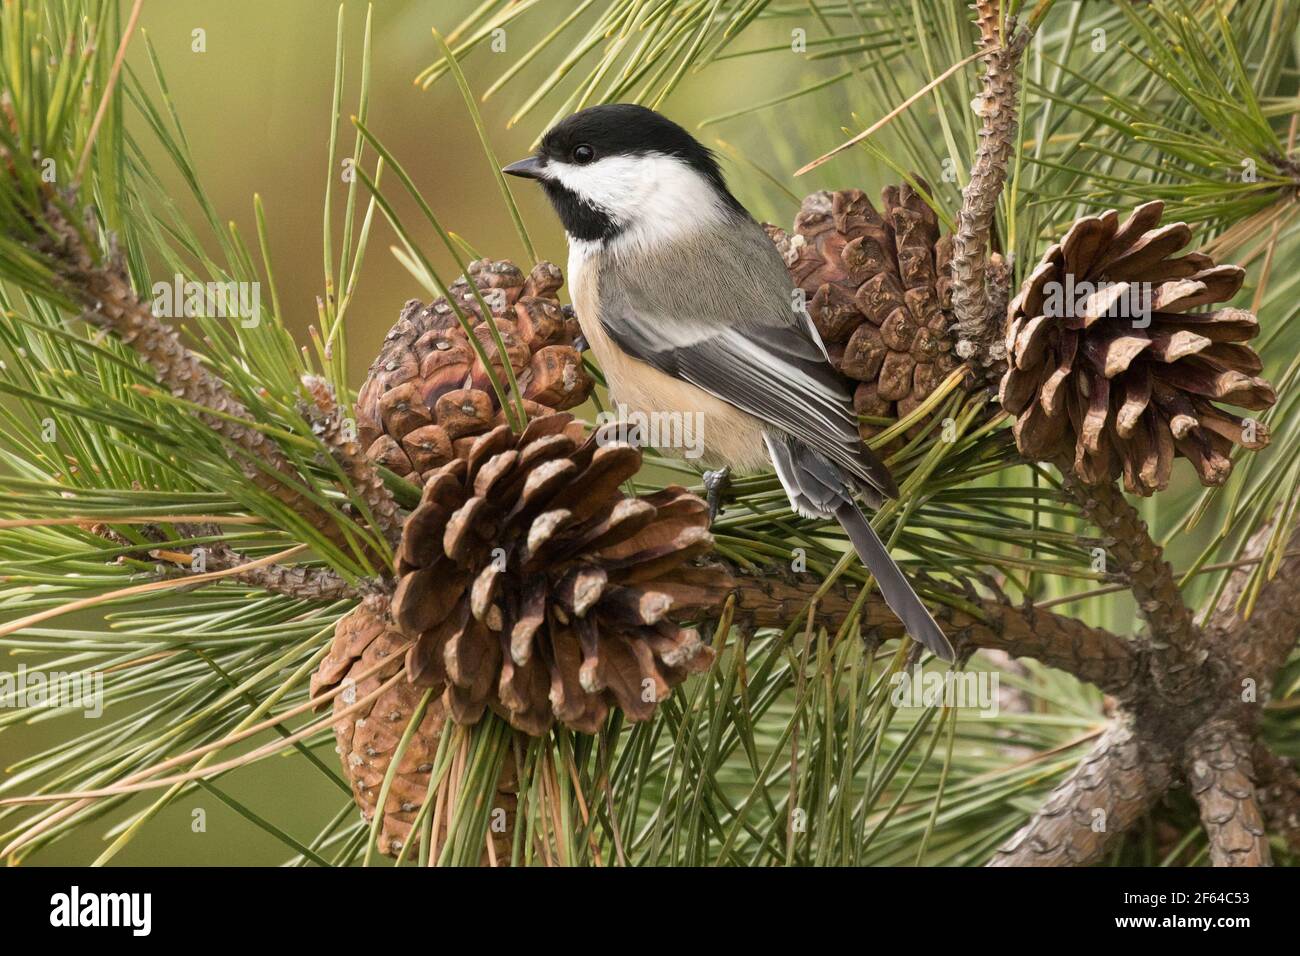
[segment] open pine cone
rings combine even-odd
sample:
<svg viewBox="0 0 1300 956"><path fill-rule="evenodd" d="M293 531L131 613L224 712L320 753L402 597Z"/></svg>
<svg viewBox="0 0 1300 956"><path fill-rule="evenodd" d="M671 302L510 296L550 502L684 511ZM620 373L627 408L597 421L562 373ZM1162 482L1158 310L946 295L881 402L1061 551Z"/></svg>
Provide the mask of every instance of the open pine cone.
<svg viewBox="0 0 1300 956"><path fill-rule="evenodd" d="M334 697L333 711L337 714L370 695L402 669L408 640L390 621L388 599L375 594L364 601L338 622L329 655L311 678L312 697L341 683L350 684ZM400 679L362 711L336 720L334 727L337 750L364 820L372 820L383 783L399 743L427 688ZM387 796L377 847L386 854L395 855L418 834L412 834L414 820L429 791L435 756L448 718L442 699L433 697L400 759ZM492 831L493 847L497 861L509 859L517 798L513 759L508 757L497 785L494 811L500 811L503 826ZM444 816L440 826L445 836L447 821Z"/></svg>
<svg viewBox="0 0 1300 956"><path fill-rule="evenodd" d="M534 736L546 732L557 719L573 729L594 734L612 705L620 707L631 721L647 719L674 685L711 664L712 652L696 631L674 623L722 600L731 584L724 572L688 564L712 549L706 503L675 485L643 498L628 498L618 489L640 468L641 450L618 440L616 429L584 435L581 425L563 413L532 419L520 436L503 425L477 438L466 453L428 474L419 506L406 519L399 554L399 579L384 648L411 642L404 659L409 680L418 687L440 687L442 704L458 723L475 723L489 706L518 729ZM354 657L339 637L318 670L314 689L337 683Z"/></svg>
<svg viewBox="0 0 1300 956"><path fill-rule="evenodd" d="M417 479L465 451L472 439L505 420L486 371L447 298L439 298L427 307L415 299L407 303L372 366L355 403L359 436L368 456L402 476ZM558 266L540 261L526 277L514 263L483 259L469 263L468 272L492 313L531 417L574 407L586 400L594 386L573 343L580 332L577 321L555 295L564 281ZM502 361L473 291L463 275L448 290L470 320L501 385L508 384Z"/></svg>
<svg viewBox="0 0 1300 956"><path fill-rule="evenodd" d="M883 215L877 211L859 189L814 193L805 198L791 235L774 226L766 227L786 263L794 283L808 295L808 311L823 340L835 367L856 385L852 393L856 413L870 417L899 418L914 410L961 363L953 352L950 279L951 237L940 238L938 218L917 192L905 184L882 190ZM882 426L863 423L860 429L864 439L880 431Z"/></svg>
<svg viewBox="0 0 1300 956"><path fill-rule="evenodd" d="M1235 265L1215 265L1210 257L1196 252L1175 256L1191 240L1191 229L1181 222L1159 227L1163 204L1157 201L1139 206L1122 225L1115 210L1078 220L1059 243L1052 245L1010 305L1007 338L1009 366L1000 386L1001 404L1017 418L1013 430L1019 450L1029 459L1071 458L1075 474L1088 483L1112 482L1122 474L1128 491L1146 496L1168 485L1175 456L1188 458L1204 485L1222 484L1230 472L1233 443L1256 450L1269 442L1265 426L1220 408L1218 402L1261 411L1276 402L1275 390L1256 374L1262 369L1258 355L1244 343L1259 332L1255 315L1238 307L1192 312L1228 300L1240 289L1245 271Z"/></svg>

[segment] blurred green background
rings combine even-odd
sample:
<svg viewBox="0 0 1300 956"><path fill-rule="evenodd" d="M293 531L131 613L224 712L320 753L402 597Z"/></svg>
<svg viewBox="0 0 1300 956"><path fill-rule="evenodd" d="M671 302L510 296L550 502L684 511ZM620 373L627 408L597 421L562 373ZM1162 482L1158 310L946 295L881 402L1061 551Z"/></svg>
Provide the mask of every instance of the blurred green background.
<svg viewBox="0 0 1300 956"><path fill-rule="evenodd" d="M315 298L322 290L320 240L332 90L337 6L327 0L224 0L219 5L190 0L145 3L141 24L155 44L206 188L219 211L249 236L255 235L251 196L261 194L270 224L272 254L287 321L300 333L315 316ZM523 253L462 100L449 76L423 91L413 79L439 56L430 28L447 33L478 4L464 0L383 0L373 5L373 60L369 126L407 168L440 218L484 256L521 258ZM785 186L800 195L824 186L857 185L872 193L890 177L861 154L851 153L797 182L789 173L843 138L838 129L813 124L796 100L748 117L695 129L707 144L719 149L719 139L746 156L743 162L718 149L739 197L759 217L789 225L798 204L757 172L751 163L785 177ZM773 98L840 69L776 52L778 70L755 67L771 59L720 61L701 77L688 77L662 109L690 129L737 106ZM349 325L352 368L357 383L404 301L424 292L388 251L394 236L379 216ZM506 123L554 63L549 51L480 107L502 163L524 156L564 98L555 94L512 129ZM507 29L503 53L481 45L462 64L472 87L478 94L555 25L563 5L541 4ZM513 183L521 211L541 255L564 265L564 236L539 190L527 183ZM347 35L344 119L355 110L366 3L343 2ZM386 190L442 275L454 277L455 266L394 180ZM745 47L790 44L789 22L751 27ZM191 30L205 29L207 53L191 53ZM128 61L149 75L142 46L137 44ZM340 150L351 151L351 129L341 128Z"/></svg>
<svg viewBox="0 0 1300 956"><path fill-rule="evenodd" d="M338 6L326 0L145 0L140 25L155 47L206 191L222 218L254 237L253 195L261 195L268 221L271 254L286 322L303 342L323 287L321 236L326 175L342 178L342 167L326 170ZM372 69L369 126L410 172L440 218L483 255L522 260L523 252L464 104L450 76L423 91L413 79L439 56L430 28L448 33L476 4L467 0L383 0L372 7ZM858 185L872 195L895 176L860 153L851 153L797 181L790 172L843 139L842 130L820 124L794 100L746 117L698 126L743 104L772 100L840 69L777 50L780 69L756 69L754 59L715 63L704 77L688 77L662 109L718 150L735 192L757 217L789 226L798 205L795 197L819 188ZM199 789L169 806L113 859L114 864L156 865L279 864L286 858L285 845ZM221 778L221 789L306 842L338 808L340 794L299 756L267 760ZM405 300L428 296L389 250L396 240L389 226L377 215L362 277L348 315L351 380L357 386ZM512 129L506 123L554 63L545 55L480 107L502 163L524 156L563 100L563 93L550 98ZM558 5L541 5L508 29L504 54L482 46L463 65L474 92L484 91L510 64L501 58L521 54L556 25ZM82 731L78 714L8 728L0 733L0 766ZM356 108L367 3L345 0L346 68L340 153L350 152L353 135L345 120ZM516 184L518 204L540 255L564 265L564 236L539 190ZM120 808L106 820L80 829L30 858L36 864L85 864L105 850L104 832L127 814ZM389 193L441 275L453 278L455 266L394 180ZM194 210L186 188L135 115L138 138L158 158L157 169L187 212ZM779 47L790 42L789 21L777 26L754 25L745 45ZM134 43L127 62L149 85L151 72L143 44ZM206 832L192 831L192 812L206 811ZM154 801L148 794L125 805L136 811ZM205 52L193 52L194 30L202 30ZM331 742L318 749L329 766L335 761ZM956 183L943 185L953 206L959 199ZM856 122L851 102L843 101L844 122ZM834 102L851 94L831 91L820 102ZM345 190L335 188L338 221ZM21 660L6 656L5 671Z"/></svg>

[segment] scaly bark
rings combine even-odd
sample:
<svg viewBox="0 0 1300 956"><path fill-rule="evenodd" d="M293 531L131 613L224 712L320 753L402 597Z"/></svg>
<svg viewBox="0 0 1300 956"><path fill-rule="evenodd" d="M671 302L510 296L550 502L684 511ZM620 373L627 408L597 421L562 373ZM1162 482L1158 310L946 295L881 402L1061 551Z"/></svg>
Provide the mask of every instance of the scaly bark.
<svg viewBox="0 0 1300 956"><path fill-rule="evenodd" d="M1094 748L1053 792L1031 819L998 851L989 866L1040 866L1085 865L1096 862L1120 835L1141 818L1167 788L1173 777L1173 762L1169 754L1153 747L1136 731L1128 719L1118 719L1105 732Z"/></svg>
<svg viewBox="0 0 1300 956"><path fill-rule="evenodd" d="M1189 739L1184 756L1184 770L1192 795L1200 808L1201 818L1209 838L1211 861L1214 866L1269 866L1272 862L1263 819L1255 787L1251 737L1238 723L1226 718L1214 718L1199 727Z"/></svg>

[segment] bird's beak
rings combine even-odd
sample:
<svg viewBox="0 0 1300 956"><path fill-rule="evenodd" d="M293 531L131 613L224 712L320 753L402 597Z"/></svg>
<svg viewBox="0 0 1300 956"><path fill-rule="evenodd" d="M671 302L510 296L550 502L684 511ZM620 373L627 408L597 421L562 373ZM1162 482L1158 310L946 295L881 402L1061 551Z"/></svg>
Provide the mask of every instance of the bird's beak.
<svg viewBox="0 0 1300 956"><path fill-rule="evenodd" d="M502 172L510 175L539 180L543 178L544 162L535 156L531 156L503 167Z"/></svg>

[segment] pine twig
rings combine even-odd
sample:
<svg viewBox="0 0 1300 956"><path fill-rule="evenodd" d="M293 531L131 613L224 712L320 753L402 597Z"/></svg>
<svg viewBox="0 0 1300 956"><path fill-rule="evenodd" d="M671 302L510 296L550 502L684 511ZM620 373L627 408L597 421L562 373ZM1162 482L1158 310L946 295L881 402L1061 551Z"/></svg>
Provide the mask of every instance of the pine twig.
<svg viewBox="0 0 1300 956"><path fill-rule="evenodd" d="M207 426L247 453L248 459L240 465L248 480L303 516L329 541L342 542L344 537L334 518L287 483L302 480L296 469L275 443L253 426L252 416L236 396L181 342L178 331L152 314L150 306L139 299L120 263L98 262L84 243L78 230L68 222L53 201L45 202L44 224L53 238L42 251L50 255L65 290L85 308L84 320L110 331L139 354L152 367L160 382L174 395L214 413L198 415ZM276 474L270 474L251 463L259 459Z"/></svg>
<svg viewBox="0 0 1300 956"><path fill-rule="evenodd" d="M1002 0L980 0L975 4L981 37L979 43L986 52L982 90L977 99L977 111L981 118L980 141L968 183L964 191L953 240L952 274L953 280L952 298L957 337L956 354L968 362L978 375L991 379L1005 360L1002 313L995 310L987 281L990 235L997 204L1007 177L1007 169L1016 145L1018 122L1018 65L1032 35L1030 27L1017 29L1015 17L1001 19Z"/></svg>
<svg viewBox="0 0 1300 956"><path fill-rule="evenodd" d="M326 602L358 597L362 591L329 569L277 564L258 567L228 576L225 580L237 582L298 599ZM163 558L187 565L192 562L193 552L177 552L173 555L134 542L103 523L96 523L87 530L121 547L135 549L124 556L139 560ZM227 571L249 563L254 560L222 543L216 542L204 546L206 569L213 571ZM191 537L210 536L215 532L215 526L181 525L178 529L181 534ZM156 542L164 540L164 535L158 525L146 524L139 529L147 539Z"/></svg>
<svg viewBox="0 0 1300 956"><path fill-rule="evenodd" d="M331 570L291 565L273 564L234 574L225 579L298 599L323 602L330 602L358 597L360 590ZM217 571L235 569L249 563L253 560L221 543L206 545L205 563L208 570Z"/></svg>
<svg viewBox="0 0 1300 956"><path fill-rule="evenodd" d="M384 537L394 551L399 548L403 523L399 507L391 492L355 437L355 425L350 432L345 427L345 419L332 387L326 380L317 376L304 376L303 383L313 400L306 413L315 433L327 446L349 480L366 501Z"/></svg>

